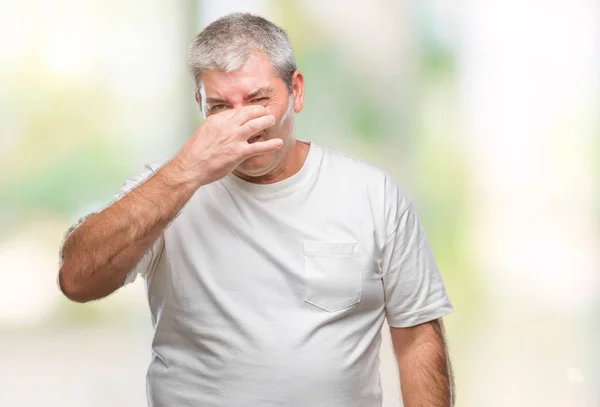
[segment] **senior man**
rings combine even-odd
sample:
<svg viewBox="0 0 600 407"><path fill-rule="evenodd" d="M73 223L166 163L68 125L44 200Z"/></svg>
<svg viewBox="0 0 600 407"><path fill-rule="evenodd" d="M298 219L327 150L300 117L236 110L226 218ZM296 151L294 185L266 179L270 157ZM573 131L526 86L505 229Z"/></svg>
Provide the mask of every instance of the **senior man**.
<svg viewBox="0 0 600 407"><path fill-rule="evenodd" d="M189 49L189 66L195 85L197 101L206 119L173 158L159 165L150 165L125 183L113 202L102 210L86 217L68 231L62 250L58 280L62 292L73 301L84 302L103 298L141 275L145 281L155 332L147 378L147 393L149 406L256 407L374 407L382 405L379 355L382 324L387 317L401 378L404 407L448 407L453 405L453 381L441 317L454 311L410 196L387 172L359 159L295 137L293 116L303 110L305 78L297 68L286 32L262 17L236 12L213 22L197 35Z"/></svg>

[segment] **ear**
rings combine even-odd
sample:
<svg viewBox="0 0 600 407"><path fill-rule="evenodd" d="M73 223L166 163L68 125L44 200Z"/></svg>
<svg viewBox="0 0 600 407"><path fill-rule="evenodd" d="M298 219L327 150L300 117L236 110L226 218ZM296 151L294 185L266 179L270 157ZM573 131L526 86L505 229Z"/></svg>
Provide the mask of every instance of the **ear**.
<svg viewBox="0 0 600 407"><path fill-rule="evenodd" d="M200 97L198 91L196 91L195 90L194 95L195 100L199 107L204 119L206 119L207 115L207 112L205 111L203 106L201 102L200 101Z"/></svg>
<svg viewBox="0 0 600 407"><path fill-rule="evenodd" d="M304 78L302 73L298 70L296 70L293 75L292 82L292 91L294 98L294 112L299 113L302 111L304 103Z"/></svg>

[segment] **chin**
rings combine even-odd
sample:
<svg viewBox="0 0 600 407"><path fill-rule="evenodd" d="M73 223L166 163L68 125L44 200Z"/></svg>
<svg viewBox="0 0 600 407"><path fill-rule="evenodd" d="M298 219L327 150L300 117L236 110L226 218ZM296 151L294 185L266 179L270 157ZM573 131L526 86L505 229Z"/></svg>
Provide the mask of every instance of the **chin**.
<svg viewBox="0 0 600 407"><path fill-rule="evenodd" d="M272 170L273 161L273 157L271 153L266 153L255 156L249 158L242 162L237 168L238 171L248 176L255 177L263 176L268 173Z"/></svg>

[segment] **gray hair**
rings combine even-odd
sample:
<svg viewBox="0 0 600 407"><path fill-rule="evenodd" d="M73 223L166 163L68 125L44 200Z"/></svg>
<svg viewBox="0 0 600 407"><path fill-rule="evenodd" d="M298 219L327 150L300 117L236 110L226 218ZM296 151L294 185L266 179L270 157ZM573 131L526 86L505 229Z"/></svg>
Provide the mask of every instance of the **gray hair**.
<svg viewBox="0 0 600 407"><path fill-rule="evenodd" d="M231 13L214 21L196 36L190 45L188 51L188 69L194 80L195 90L199 89L201 72L212 70L218 70L226 72L234 71L241 68L253 52L261 52L267 56L271 62L276 75L282 79L291 93L292 89L292 80L296 67L291 44L285 31L263 17L247 13Z"/></svg>

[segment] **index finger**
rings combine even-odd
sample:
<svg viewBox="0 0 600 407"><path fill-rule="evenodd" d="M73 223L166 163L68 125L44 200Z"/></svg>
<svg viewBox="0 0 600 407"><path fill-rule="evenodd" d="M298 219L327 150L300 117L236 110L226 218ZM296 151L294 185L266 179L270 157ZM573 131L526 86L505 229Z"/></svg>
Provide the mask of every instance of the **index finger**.
<svg viewBox="0 0 600 407"><path fill-rule="evenodd" d="M249 105L242 108L235 114L231 118L236 124L240 126L244 124L250 120L254 119L270 114L264 106L260 105Z"/></svg>

